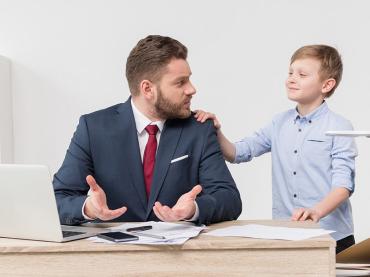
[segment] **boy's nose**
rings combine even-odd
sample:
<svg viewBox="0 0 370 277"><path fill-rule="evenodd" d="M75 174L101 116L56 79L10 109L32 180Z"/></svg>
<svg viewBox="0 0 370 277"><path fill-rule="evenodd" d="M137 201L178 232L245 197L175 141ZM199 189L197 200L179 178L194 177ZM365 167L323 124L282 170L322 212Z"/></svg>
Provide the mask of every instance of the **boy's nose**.
<svg viewBox="0 0 370 277"><path fill-rule="evenodd" d="M296 81L294 77L292 76L294 75L290 75L289 77L288 75L287 82L290 83L295 83Z"/></svg>

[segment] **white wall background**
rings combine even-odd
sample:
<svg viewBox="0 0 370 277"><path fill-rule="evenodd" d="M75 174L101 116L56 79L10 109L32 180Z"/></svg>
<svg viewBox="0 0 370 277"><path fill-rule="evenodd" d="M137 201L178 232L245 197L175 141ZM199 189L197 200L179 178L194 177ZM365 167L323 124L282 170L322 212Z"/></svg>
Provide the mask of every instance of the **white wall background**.
<svg viewBox="0 0 370 277"><path fill-rule="evenodd" d="M294 50L305 44L324 43L337 47L342 54L344 65L344 79L329 103L332 109L350 119L357 130L369 130L369 95L370 57L369 18L370 1L311 0L307 1L282 0L260 1L174 1L169 0L145 1L81 0L77 1L19 0L0 0L0 54L12 60L12 77L15 161L19 163L39 163L49 165L54 173L60 166L80 115L124 101L129 95L127 84L124 78L124 66L128 53L138 40L149 34L159 34L172 36L187 45L190 51L189 60L193 73L192 80L199 91L193 102L193 108L201 108L215 112L222 121L224 131L231 139L236 140L250 134L267 123L273 115L294 106L286 97L284 83L287 74L289 59ZM265 155L248 164L229 166L242 194L244 209L241 219L262 219L271 217L271 176L270 155ZM357 160L357 187L352 199L356 239L360 241L370 236L370 222L368 216L370 189L370 139L361 138L357 140L360 154Z"/></svg>
<svg viewBox="0 0 370 277"><path fill-rule="evenodd" d="M10 60L0 55L0 163L13 163L13 121L12 117L13 113L12 108L12 99L10 83L11 83L10 72Z"/></svg>

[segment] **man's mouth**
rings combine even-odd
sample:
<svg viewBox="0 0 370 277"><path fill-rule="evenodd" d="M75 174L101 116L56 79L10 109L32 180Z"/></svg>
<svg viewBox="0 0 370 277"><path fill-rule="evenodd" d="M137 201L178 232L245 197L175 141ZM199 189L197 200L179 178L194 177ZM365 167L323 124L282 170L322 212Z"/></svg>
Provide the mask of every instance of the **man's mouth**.
<svg viewBox="0 0 370 277"><path fill-rule="evenodd" d="M191 100L190 99L184 102L184 106L190 107L191 103Z"/></svg>

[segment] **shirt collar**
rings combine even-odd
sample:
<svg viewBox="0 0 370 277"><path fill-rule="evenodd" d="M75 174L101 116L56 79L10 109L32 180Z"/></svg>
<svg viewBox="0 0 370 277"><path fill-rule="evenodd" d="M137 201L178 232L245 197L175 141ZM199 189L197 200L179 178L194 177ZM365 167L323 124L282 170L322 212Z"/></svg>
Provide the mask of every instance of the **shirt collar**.
<svg viewBox="0 0 370 277"><path fill-rule="evenodd" d="M141 112L137 109L131 97L131 104L134 117L135 121L136 127L138 134L141 134L145 129L145 127L151 124L153 125L157 125L158 128L161 133L162 131L164 126L165 120L161 121L154 121L154 122L149 119Z"/></svg>
<svg viewBox="0 0 370 277"><path fill-rule="evenodd" d="M298 111L296 107L295 109L294 118L294 122L299 119L309 121L310 123L315 120L321 116L325 114L329 111L328 105L327 105L326 101L322 101L324 102L318 107L310 113L304 116L301 116Z"/></svg>

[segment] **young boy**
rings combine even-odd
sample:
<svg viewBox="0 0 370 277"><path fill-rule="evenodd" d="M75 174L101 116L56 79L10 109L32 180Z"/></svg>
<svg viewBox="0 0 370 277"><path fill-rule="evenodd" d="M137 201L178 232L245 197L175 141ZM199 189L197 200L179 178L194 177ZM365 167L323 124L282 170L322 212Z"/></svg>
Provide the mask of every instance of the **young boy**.
<svg viewBox="0 0 370 277"><path fill-rule="evenodd" d="M208 119L213 119L215 126L218 130L218 139L225 159L233 163L248 162L253 158L271 151L272 164L273 218L290 218L297 221L310 220L317 222L324 228L337 231L332 235L337 241L337 253L354 244L353 223L349 198L354 189L356 146L352 138L326 136L325 132L329 130L353 130L350 122L329 109L325 100L333 94L342 77L342 62L339 53L332 47L324 45L309 45L298 49L292 56L286 85L288 98L298 104L295 108L279 114L273 118L271 123L253 135L235 143L231 143L221 132L221 125L214 114L198 110L195 115L198 121L203 122Z"/></svg>

